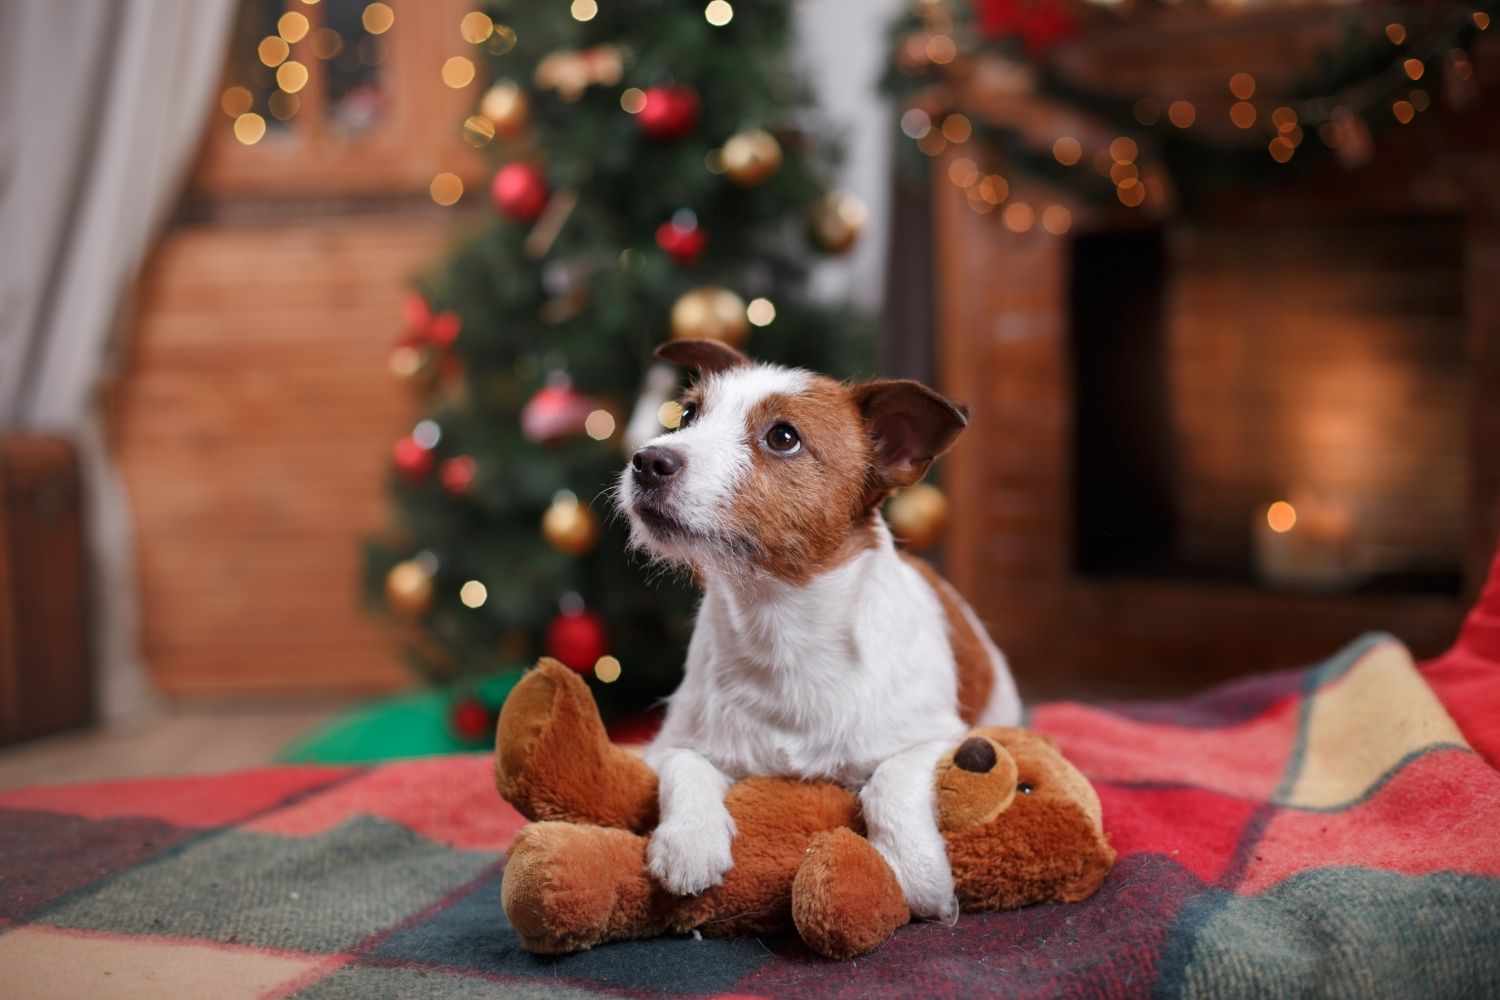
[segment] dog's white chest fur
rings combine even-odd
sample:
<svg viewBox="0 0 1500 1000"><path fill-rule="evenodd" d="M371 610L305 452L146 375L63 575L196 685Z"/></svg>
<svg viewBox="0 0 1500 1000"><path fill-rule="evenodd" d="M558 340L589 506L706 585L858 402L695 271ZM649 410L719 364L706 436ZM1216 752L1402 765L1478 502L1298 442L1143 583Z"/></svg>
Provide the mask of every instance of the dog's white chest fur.
<svg viewBox="0 0 1500 1000"><path fill-rule="evenodd" d="M877 545L802 586L766 579L709 579L688 654L685 679L672 697L665 725L652 749L677 747L694 749L731 777L759 774L832 779L853 786L865 781L879 764L904 748L934 740L955 740L966 730L957 713L956 671L941 604L921 575L898 556L882 524Z"/></svg>

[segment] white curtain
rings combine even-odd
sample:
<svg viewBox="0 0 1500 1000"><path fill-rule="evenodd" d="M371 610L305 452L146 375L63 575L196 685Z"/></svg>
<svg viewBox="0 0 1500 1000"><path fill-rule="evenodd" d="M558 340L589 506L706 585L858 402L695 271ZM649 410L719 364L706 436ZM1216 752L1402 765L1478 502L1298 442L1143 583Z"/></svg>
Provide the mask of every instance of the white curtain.
<svg viewBox="0 0 1500 1000"><path fill-rule="evenodd" d="M173 206L214 100L236 0L0 0L0 254L0 426L66 433L79 444L88 496L86 520L92 555L92 604L100 712L109 719L129 715L149 704L149 687L139 654L129 512L123 486L105 451L96 392L108 367L123 305L152 239Z"/></svg>

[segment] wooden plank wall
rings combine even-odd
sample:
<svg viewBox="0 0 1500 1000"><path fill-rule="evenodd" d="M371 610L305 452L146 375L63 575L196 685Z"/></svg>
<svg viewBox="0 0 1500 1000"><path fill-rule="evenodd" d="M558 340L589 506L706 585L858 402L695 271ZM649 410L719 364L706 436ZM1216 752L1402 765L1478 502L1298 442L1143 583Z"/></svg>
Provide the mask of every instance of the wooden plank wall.
<svg viewBox="0 0 1500 1000"><path fill-rule="evenodd" d="M169 233L140 284L129 362L112 398L113 428L133 503L143 604L145 653L155 679L170 695L365 691L393 688L407 679L390 632L359 608L359 540L386 523L385 477L390 444L413 421L415 403L386 371L405 280L440 253L449 237L451 216L419 211L409 216L187 227Z"/></svg>

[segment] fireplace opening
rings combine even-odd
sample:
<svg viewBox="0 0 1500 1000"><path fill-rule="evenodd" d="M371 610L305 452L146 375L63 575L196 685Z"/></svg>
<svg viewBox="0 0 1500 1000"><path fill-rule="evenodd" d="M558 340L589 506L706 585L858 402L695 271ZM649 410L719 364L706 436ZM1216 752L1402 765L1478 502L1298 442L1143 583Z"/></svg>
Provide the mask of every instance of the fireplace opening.
<svg viewBox="0 0 1500 1000"><path fill-rule="evenodd" d="M1443 219L1328 224L1175 224L1165 229L1087 233L1073 240L1070 293L1074 414L1073 551L1075 570L1082 575L1163 577L1250 583L1274 589L1457 595L1462 585L1468 512L1470 373L1465 334L1463 227Z"/></svg>

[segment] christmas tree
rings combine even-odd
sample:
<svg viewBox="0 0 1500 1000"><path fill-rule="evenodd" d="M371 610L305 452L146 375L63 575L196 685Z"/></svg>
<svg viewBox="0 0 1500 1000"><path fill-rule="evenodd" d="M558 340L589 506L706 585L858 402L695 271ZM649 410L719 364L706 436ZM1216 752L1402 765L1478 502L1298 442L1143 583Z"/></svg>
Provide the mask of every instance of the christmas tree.
<svg viewBox="0 0 1500 1000"><path fill-rule="evenodd" d="M674 425L680 373L651 361L652 348L670 337L723 339L762 359L846 375L861 366L866 338L856 317L805 300L801 285L812 256L845 251L860 231L864 207L828 186L832 153L789 60L790 1L686 3L633 0L515 3L469 14L461 26L491 82L473 116L454 126L495 154L491 216L415 286L391 367L426 395L426 416L393 449L394 529L369 545L367 589L372 600L403 621L409 658L423 676L457 685L456 730L484 739L484 708L471 697L478 681L550 654L594 679L605 711L639 707L671 690L678 679L695 600L690 581L654 574L626 548L626 525L613 512L608 490L636 445Z"/></svg>

